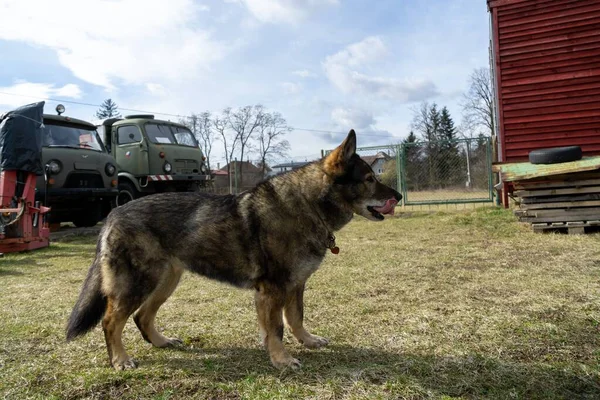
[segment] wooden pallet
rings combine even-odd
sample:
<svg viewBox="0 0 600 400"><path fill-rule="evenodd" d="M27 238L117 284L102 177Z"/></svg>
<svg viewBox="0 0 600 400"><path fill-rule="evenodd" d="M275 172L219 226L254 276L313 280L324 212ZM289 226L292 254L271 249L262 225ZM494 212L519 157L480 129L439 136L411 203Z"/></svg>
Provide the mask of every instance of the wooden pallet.
<svg viewBox="0 0 600 400"><path fill-rule="evenodd" d="M593 221L581 221L563 222L541 223L532 223L532 228L533 232L540 233L551 231L556 231L563 232L565 231L569 234L583 234L588 233L592 231L598 231L600 228L600 220L595 220Z"/></svg>
<svg viewBox="0 0 600 400"><path fill-rule="evenodd" d="M582 234L590 231L600 226L600 173L573 174L569 176L562 176L558 179L547 178L542 180L515 182L515 193L519 207L514 213L521 222L530 223L534 232L543 232L551 230L558 231L565 231L571 234Z"/></svg>

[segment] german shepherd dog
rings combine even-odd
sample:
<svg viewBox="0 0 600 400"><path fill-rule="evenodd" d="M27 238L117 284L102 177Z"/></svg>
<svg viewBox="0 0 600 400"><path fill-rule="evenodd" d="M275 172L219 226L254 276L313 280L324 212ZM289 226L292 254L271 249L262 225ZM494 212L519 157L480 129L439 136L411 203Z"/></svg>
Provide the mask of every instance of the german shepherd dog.
<svg viewBox="0 0 600 400"><path fill-rule="evenodd" d="M289 354L283 345L284 319L296 339L305 346L312 349L328 345L328 339L310 334L303 325L303 295L306 281L318 268L328 250L338 253L333 234L352 220L354 213L374 221L384 220L384 214L392 214L401 196L397 191L379 182L369 165L356 154L356 134L351 130L342 144L323 158L297 169L265 180L250 190L236 195L219 195L195 193L162 193L140 198L112 210L99 234L95 256L68 322L66 337L69 341L89 331L101 321L110 363L117 370L134 368L138 365L127 353L122 342L122 332L130 314L146 341L157 347L182 345L180 340L163 336L155 327L155 319L158 309L174 291L184 270L242 288L253 289L261 339L275 368L300 368L300 362Z"/></svg>

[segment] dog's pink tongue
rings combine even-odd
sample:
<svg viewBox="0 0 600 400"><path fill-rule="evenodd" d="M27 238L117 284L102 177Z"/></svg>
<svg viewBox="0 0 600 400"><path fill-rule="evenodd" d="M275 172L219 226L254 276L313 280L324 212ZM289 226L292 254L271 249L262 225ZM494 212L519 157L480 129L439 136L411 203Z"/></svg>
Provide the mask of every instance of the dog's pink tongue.
<svg viewBox="0 0 600 400"><path fill-rule="evenodd" d="M387 201L385 205L381 207L373 207L374 210L382 214L387 214L394 215L395 208L398 202L396 199L392 198Z"/></svg>

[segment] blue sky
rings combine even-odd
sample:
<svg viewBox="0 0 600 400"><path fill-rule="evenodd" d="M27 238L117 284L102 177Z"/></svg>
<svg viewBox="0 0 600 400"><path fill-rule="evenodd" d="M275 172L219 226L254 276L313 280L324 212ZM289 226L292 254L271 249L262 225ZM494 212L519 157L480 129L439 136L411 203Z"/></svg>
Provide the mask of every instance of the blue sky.
<svg viewBox="0 0 600 400"><path fill-rule="evenodd" d="M217 113L225 107L237 107L261 103L270 110L281 112L291 127L342 132L355 128L360 146L393 143L409 134L412 108L424 100L448 106L458 126L461 118L460 96L467 88L469 74L476 68L488 66L489 29L486 2L482 0L171 0L66 0L59 2L40 0L1 0L0 15L8 16L0 26L0 112L44 98L55 98L98 105L110 96L120 107L181 115L208 110ZM288 137L292 147L291 158L299 160L318 156L321 149L334 147L343 135L294 130ZM91 120L96 108L65 103L68 115ZM47 101L46 112L52 112L56 103ZM214 159L219 158L221 145L217 144Z"/></svg>

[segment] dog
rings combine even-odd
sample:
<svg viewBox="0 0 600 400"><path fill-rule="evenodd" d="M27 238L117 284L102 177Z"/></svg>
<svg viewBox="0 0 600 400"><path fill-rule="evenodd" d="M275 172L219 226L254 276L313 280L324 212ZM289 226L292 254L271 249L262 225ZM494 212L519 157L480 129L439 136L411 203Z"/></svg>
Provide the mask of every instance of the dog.
<svg viewBox="0 0 600 400"><path fill-rule="evenodd" d="M161 193L140 198L112 210L101 230L97 241L95 258L90 267L67 324L66 335L67 342L87 333L101 321L110 363L115 370L137 368L137 363L126 352L121 339L125 323L131 315L143 338L155 347L181 346L182 340L162 336L155 327L155 318L159 308L175 290L184 270L255 292L255 305L262 342L273 366L279 369L300 367L300 361L290 355L283 345L284 321L298 341L308 348L314 349L328 345L328 339L310 334L303 325L303 296L306 281L319 267L327 251L338 253L334 233L350 222L355 213L373 221L382 221L385 214L392 215L402 196L395 190L379 182L370 166L356 154L356 135L353 128L340 145L321 159L258 183L254 188L238 195L219 195L203 193Z"/></svg>

